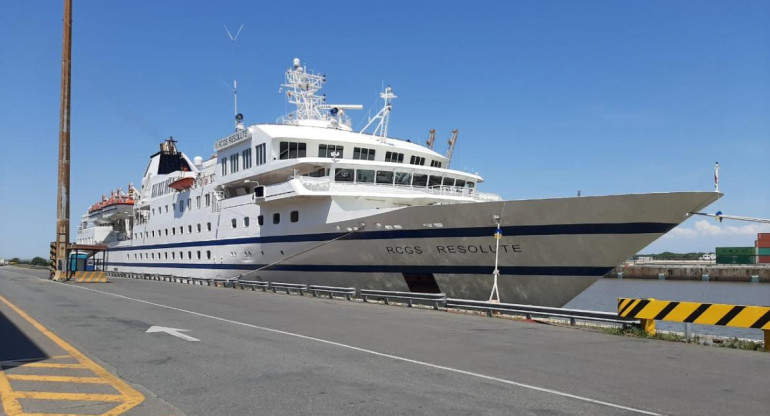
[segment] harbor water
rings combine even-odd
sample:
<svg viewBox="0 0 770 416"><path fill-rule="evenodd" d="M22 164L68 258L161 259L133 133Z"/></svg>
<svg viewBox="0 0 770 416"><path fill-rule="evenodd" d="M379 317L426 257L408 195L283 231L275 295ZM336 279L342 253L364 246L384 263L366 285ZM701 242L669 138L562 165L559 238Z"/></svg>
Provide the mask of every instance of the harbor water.
<svg viewBox="0 0 770 416"><path fill-rule="evenodd" d="M770 284L760 283L748 283L658 280L618 279L604 279L599 280L567 304L566 308L595 310L617 312L617 297L655 298L661 300L703 302L742 305L770 306ZM691 329L693 334L712 335L760 340L763 338L763 330L692 324ZM658 330L684 332L684 323L657 321L656 326Z"/></svg>

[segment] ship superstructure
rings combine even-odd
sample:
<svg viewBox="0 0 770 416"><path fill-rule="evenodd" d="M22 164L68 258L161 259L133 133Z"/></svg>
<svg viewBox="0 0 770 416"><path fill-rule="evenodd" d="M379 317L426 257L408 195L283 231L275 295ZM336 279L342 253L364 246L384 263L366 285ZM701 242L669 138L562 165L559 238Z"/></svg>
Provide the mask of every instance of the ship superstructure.
<svg viewBox="0 0 770 416"><path fill-rule="evenodd" d="M456 132L446 156L423 145L387 137L394 92L389 86L381 95L383 106L362 131L354 131L347 113L362 106L328 104L320 91L326 76L310 73L296 58L281 89L297 110L273 123L245 126L237 114L235 132L214 142L215 155L205 161L202 157L189 158L177 149L177 142L170 137L151 158L139 189L129 189L133 205L123 205L121 214L99 218L86 213L78 233L78 242L110 246L109 270L205 277L220 277L425 292L443 292L458 298L485 299L489 296L496 256L499 262L499 290L502 301L561 306L607 271L722 195L714 192L688 192L531 200L503 201L498 195L479 192L480 175L448 168ZM499 223L502 238L497 248L493 237Z"/></svg>

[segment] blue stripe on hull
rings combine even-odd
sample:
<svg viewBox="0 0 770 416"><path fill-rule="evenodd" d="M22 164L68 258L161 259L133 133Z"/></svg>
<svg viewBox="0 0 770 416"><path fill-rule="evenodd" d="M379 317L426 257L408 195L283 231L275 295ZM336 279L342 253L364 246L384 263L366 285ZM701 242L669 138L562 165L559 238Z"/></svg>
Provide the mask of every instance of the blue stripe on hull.
<svg viewBox="0 0 770 416"><path fill-rule="evenodd" d="M264 271L330 272L373 273L426 273L449 274L492 274L493 266L444 266L440 265L432 266L428 265L422 266L396 265L308 265L278 264L270 267ZM534 266L508 266L499 268L502 275L541 275L564 276L602 276L613 267L574 267L566 266L562 267ZM199 269L228 270L255 270L267 265L251 264L196 264L174 263L128 263L110 262L107 266L128 267Z"/></svg>
<svg viewBox="0 0 770 416"><path fill-rule="evenodd" d="M579 234L591 235L602 234L631 234L666 233L677 225L669 223L606 223L602 224L572 224L512 226L502 227L503 235L510 236L574 235ZM227 245L327 241L344 236L344 232L306 234L254 237L198 241L110 248L110 251L125 251ZM342 239L349 240L373 240L423 238L454 238L491 236L494 230L490 227L476 227L474 228L435 228L412 230L363 231L351 233Z"/></svg>

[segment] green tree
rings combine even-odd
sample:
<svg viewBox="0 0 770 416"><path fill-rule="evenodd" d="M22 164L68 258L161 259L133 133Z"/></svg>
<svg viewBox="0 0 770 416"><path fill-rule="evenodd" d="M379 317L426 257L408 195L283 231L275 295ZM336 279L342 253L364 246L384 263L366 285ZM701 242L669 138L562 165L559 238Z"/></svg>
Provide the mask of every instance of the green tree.
<svg viewBox="0 0 770 416"><path fill-rule="evenodd" d="M15 257L11 259L10 258L9 262L18 264L20 261L18 257Z"/></svg>
<svg viewBox="0 0 770 416"><path fill-rule="evenodd" d="M43 258L39 257L35 257L31 260L31 264L35 266L46 266L48 265L48 261Z"/></svg>

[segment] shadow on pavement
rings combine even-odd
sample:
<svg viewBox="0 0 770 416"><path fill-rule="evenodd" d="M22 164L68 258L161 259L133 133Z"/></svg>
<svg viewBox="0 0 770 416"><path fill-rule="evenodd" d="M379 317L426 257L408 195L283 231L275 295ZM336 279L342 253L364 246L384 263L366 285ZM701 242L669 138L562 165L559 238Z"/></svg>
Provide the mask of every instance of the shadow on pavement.
<svg viewBox="0 0 770 416"><path fill-rule="evenodd" d="M0 370L4 370L16 367L26 363L45 360L49 358L45 352L41 350L37 344L29 338L12 322L0 311Z"/></svg>

